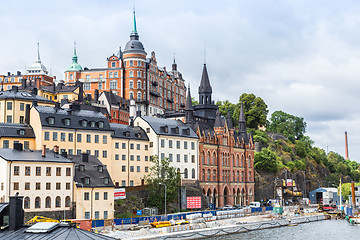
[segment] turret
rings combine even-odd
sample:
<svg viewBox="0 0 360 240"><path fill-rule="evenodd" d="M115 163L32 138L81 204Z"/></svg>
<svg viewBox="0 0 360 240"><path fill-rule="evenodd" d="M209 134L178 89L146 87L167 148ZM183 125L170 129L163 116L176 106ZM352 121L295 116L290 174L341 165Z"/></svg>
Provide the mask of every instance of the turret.
<svg viewBox="0 0 360 240"><path fill-rule="evenodd" d="M185 114L185 122L188 123L192 123L194 119L194 111L192 103L191 95L190 90L190 84L188 87L188 92L186 101Z"/></svg>
<svg viewBox="0 0 360 240"><path fill-rule="evenodd" d="M206 66L206 64L204 64L201 81L199 88L199 104L204 105L208 105L212 104L212 88L210 84L210 83Z"/></svg>

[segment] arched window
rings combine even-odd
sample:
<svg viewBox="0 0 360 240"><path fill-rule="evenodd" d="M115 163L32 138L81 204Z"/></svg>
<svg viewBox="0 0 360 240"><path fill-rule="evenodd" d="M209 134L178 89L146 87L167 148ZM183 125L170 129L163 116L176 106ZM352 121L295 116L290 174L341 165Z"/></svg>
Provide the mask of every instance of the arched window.
<svg viewBox="0 0 360 240"><path fill-rule="evenodd" d="M195 175L195 170L196 169L192 168L192 177L194 180L196 176Z"/></svg>
<svg viewBox="0 0 360 240"><path fill-rule="evenodd" d="M140 100L142 98L142 94L139 90L137 93L137 99Z"/></svg>
<svg viewBox="0 0 360 240"><path fill-rule="evenodd" d="M70 196L67 196L65 199L65 207L70 207Z"/></svg>
<svg viewBox="0 0 360 240"><path fill-rule="evenodd" d="M205 165L205 152L203 152L202 157L202 164Z"/></svg>
<svg viewBox="0 0 360 240"><path fill-rule="evenodd" d="M248 158L248 167L251 168L251 155L249 155Z"/></svg>
<svg viewBox="0 0 360 240"><path fill-rule="evenodd" d="M233 162L233 166L236 166L235 157L235 155L232 155Z"/></svg>
<svg viewBox="0 0 360 240"><path fill-rule="evenodd" d="M137 83L137 88L140 89L142 88L142 84L140 80L138 80Z"/></svg>
<svg viewBox="0 0 360 240"><path fill-rule="evenodd" d="M131 99L134 98L134 93L131 91L129 94L129 98Z"/></svg>
<svg viewBox="0 0 360 240"><path fill-rule="evenodd" d="M30 198L29 197L25 197L24 200L24 209L29 209L30 207Z"/></svg>
<svg viewBox="0 0 360 240"><path fill-rule="evenodd" d="M55 207L61 207L61 200L60 196L57 196L55 202Z"/></svg>
<svg viewBox="0 0 360 240"><path fill-rule="evenodd" d="M35 200L35 208L40 208L41 206L41 201L40 197L36 197Z"/></svg>
<svg viewBox="0 0 360 240"><path fill-rule="evenodd" d="M129 88L132 89L133 89L133 81L131 79L129 82Z"/></svg>
<svg viewBox="0 0 360 240"><path fill-rule="evenodd" d="M243 168L244 164L244 155L241 155L241 165Z"/></svg>
<svg viewBox="0 0 360 240"><path fill-rule="evenodd" d="M51 208L51 199L48 195L45 200L45 208Z"/></svg>
<svg viewBox="0 0 360 240"><path fill-rule="evenodd" d="M224 154L221 154L222 162L223 167L225 165L224 160Z"/></svg>
<svg viewBox="0 0 360 240"><path fill-rule="evenodd" d="M213 170L213 181L217 181L216 178L216 170Z"/></svg>
<svg viewBox="0 0 360 240"><path fill-rule="evenodd" d="M202 180L205 181L205 171L206 170L202 169Z"/></svg>
<svg viewBox="0 0 360 240"><path fill-rule="evenodd" d="M207 181L210 182L211 176L211 172L208 168L207 175Z"/></svg>
<svg viewBox="0 0 360 240"><path fill-rule="evenodd" d="M217 160L215 152L213 154L213 164L216 165L217 165Z"/></svg>
<svg viewBox="0 0 360 240"><path fill-rule="evenodd" d="M241 174L241 182L244 182L244 171L242 171Z"/></svg>
<svg viewBox="0 0 360 240"><path fill-rule="evenodd" d="M239 182L240 181L239 176L239 171L237 171L237 182Z"/></svg>
<svg viewBox="0 0 360 240"><path fill-rule="evenodd" d="M251 171L249 171L249 182L252 182Z"/></svg>
<svg viewBox="0 0 360 240"><path fill-rule="evenodd" d="M186 178L187 180L188 176L188 169L186 167L184 170L184 178Z"/></svg>
<svg viewBox="0 0 360 240"><path fill-rule="evenodd" d="M239 166L239 157L240 156L236 155L236 166Z"/></svg>
<svg viewBox="0 0 360 240"><path fill-rule="evenodd" d="M210 165L210 153L208 151L207 156L207 164Z"/></svg>
<svg viewBox="0 0 360 240"><path fill-rule="evenodd" d="M233 171L233 182L236 182L235 173L235 171Z"/></svg>

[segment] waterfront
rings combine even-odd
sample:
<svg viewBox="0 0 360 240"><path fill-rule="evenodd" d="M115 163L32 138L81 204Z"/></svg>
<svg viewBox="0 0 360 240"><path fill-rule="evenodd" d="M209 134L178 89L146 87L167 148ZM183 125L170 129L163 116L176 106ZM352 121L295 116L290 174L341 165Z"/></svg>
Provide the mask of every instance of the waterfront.
<svg viewBox="0 0 360 240"><path fill-rule="evenodd" d="M294 226L275 228L254 231L243 233L222 236L211 238L210 239L222 240L245 239L262 239L271 240L294 239L309 239L313 240L332 239L357 239L359 234L360 225L351 225L344 220L324 220L326 221L321 221L301 224Z"/></svg>

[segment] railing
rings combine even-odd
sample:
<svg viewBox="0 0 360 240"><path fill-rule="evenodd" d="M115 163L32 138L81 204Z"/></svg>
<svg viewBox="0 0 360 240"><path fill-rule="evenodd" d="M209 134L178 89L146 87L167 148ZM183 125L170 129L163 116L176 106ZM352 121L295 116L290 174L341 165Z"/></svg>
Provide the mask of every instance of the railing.
<svg viewBox="0 0 360 240"><path fill-rule="evenodd" d="M150 91L150 94L154 96L158 97L161 95L159 93L154 91Z"/></svg>
<svg viewBox="0 0 360 240"><path fill-rule="evenodd" d="M173 98L168 98L167 101L173 103L174 102Z"/></svg>

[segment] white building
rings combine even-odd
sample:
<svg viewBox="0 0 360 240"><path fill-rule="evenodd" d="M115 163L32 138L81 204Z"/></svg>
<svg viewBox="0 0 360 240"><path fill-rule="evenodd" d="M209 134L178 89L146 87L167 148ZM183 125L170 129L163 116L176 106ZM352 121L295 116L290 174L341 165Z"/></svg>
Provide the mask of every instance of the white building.
<svg viewBox="0 0 360 240"><path fill-rule="evenodd" d="M51 151L36 151L22 150L22 143L14 144L14 149L8 149L0 148L0 202L8 202L9 196L13 196L17 194L24 197L24 209L25 213L34 213L40 212L44 216L53 216L57 217L61 214L62 218L66 212L66 218L71 216L73 186L74 170L73 172L74 165L71 161L64 157ZM57 215L52 215L55 211Z"/></svg>
<svg viewBox="0 0 360 240"><path fill-rule="evenodd" d="M134 121L134 125L143 128L147 134L149 139L149 152L150 156L156 155L161 159L168 158L170 165L174 167L182 173L180 177L184 180L194 181L198 179L198 167L199 169L198 158L199 140L197 135L191 128L191 127L178 120L160 118L145 116L137 117Z"/></svg>

